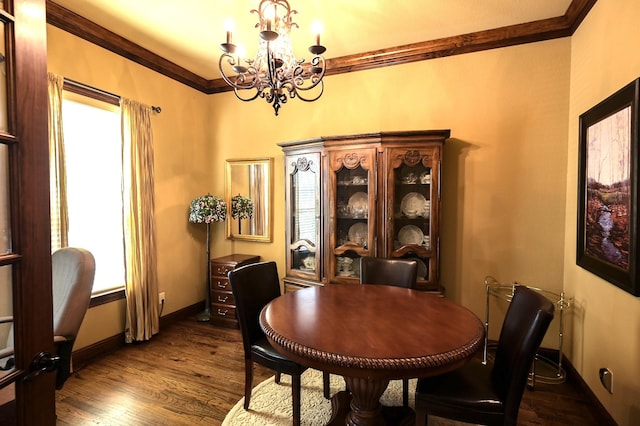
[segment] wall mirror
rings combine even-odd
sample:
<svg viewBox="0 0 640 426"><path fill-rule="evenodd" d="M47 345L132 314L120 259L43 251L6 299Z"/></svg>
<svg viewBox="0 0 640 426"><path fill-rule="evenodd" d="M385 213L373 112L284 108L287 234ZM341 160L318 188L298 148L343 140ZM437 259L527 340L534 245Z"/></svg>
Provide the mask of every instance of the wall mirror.
<svg viewBox="0 0 640 426"><path fill-rule="evenodd" d="M271 242L273 225L273 204L272 200L273 184L273 158L259 158L257 159L240 159L226 160L225 177L225 198L228 207L227 228L227 238L237 240L243 240L261 242ZM247 217L242 211L234 210L233 197L243 197L243 201L250 200L253 207L251 217Z"/></svg>

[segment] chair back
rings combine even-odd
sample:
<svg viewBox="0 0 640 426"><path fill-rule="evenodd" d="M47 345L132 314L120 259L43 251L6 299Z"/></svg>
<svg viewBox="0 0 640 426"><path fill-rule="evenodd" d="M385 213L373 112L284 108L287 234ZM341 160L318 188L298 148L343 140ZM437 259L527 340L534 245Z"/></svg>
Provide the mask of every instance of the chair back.
<svg viewBox="0 0 640 426"><path fill-rule="evenodd" d="M417 276L417 263L415 260L403 259L395 259L371 257L360 257L360 284L377 284L394 286L406 288L411 288L415 287Z"/></svg>
<svg viewBox="0 0 640 426"><path fill-rule="evenodd" d="M529 372L536 353L554 315L554 304L541 294L524 286L517 286L507 311L500 335L496 351L495 361L491 375L493 387L504 402L505 414L505 419L511 419L515 423Z"/></svg>
<svg viewBox="0 0 640 426"><path fill-rule="evenodd" d="M262 262L246 265L229 272L228 276L236 306L236 311L242 335L245 358L251 358L251 345L264 335L259 323L259 315L264 306L277 297L281 295L279 278L276 263L271 261L269 262Z"/></svg>
<svg viewBox="0 0 640 426"><path fill-rule="evenodd" d="M53 319L54 329L54 336L63 336L68 340L75 340L80 327L89 305L93 286L95 270L95 261L93 255L85 249L72 247L65 247L54 252L52 256Z"/></svg>

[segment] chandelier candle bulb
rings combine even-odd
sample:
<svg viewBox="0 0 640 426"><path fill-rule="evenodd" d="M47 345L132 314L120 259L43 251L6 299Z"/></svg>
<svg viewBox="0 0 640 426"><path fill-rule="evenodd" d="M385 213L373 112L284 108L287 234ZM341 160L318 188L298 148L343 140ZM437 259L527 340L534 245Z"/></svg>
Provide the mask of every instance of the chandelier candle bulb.
<svg viewBox="0 0 640 426"><path fill-rule="evenodd" d="M273 9L269 8L270 5L267 5L264 9L264 16L266 19L266 29L267 31L271 31L272 27L272 22L275 18L277 13L276 9L278 5L274 3L273 5Z"/></svg>
<svg viewBox="0 0 640 426"><path fill-rule="evenodd" d="M245 73L247 72L247 68L241 65L242 58L245 56L245 50L243 46L239 44L236 48L237 57L236 62L237 60L237 63L233 68L236 73L241 74Z"/></svg>
<svg viewBox="0 0 640 426"><path fill-rule="evenodd" d="M231 45L232 41L232 33L234 29L234 22L231 18L227 18L224 23L224 28L226 32L226 43Z"/></svg>
<svg viewBox="0 0 640 426"><path fill-rule="evenodd" d="M322 25L319 21L315 21L312 23L311 30L314 35L315 35L316 39L316 46L320 46L320 36L322 32Z"/></svg>
<svg viewBox="0 0 640 426"><path fill-rule="evenodd" d="M237 47L237 51L238 59L239 60L244 57L245 57L245 50L244 45L239 44Z"/></svg>

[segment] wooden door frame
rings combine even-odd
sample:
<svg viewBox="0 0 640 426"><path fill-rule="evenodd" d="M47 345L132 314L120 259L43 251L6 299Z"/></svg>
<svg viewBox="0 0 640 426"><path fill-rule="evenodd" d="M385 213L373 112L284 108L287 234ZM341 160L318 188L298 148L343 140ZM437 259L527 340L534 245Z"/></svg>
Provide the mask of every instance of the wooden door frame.
<svg viewBox="0 0 640 426"><path fill-rule="evenodd" d="M10 131L15 137L15 141L9 144L10 192L12 231L12 248L13 302L16 374L14 375L17 425L55 425L55 374L42 374L28 382L23 380L33 359L42 351L54 352L53 341L53 323L50 230L49 189L48 115L46 29L46 0L13 0L5 3L7 9L15 18L13 31L5 31L7 37L4 44L14 51L7 52L7 67L8 107Z"/></svg>

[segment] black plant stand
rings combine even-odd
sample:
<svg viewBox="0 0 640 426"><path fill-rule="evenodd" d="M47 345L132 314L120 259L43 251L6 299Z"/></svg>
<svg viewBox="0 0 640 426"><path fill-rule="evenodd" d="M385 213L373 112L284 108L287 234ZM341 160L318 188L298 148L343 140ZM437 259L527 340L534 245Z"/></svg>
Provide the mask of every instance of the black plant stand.
<svg viewBox="0 0 640 426"><path fill-rule="evenodd" d="M210 306L211 308L210 291L211 272L210 249L210 223L207 223L206 250L207 269L206 286L205 310L196 315L197 322L206 322L210 321L211 317L211 313Z"/></svg>

